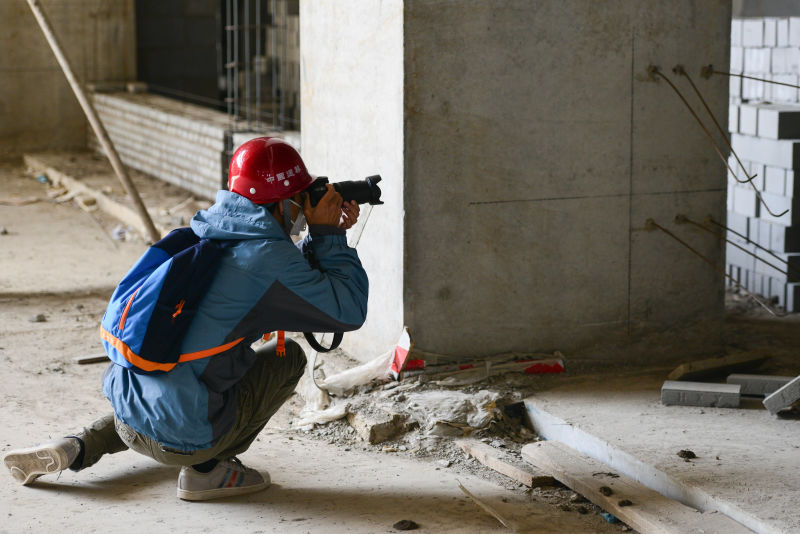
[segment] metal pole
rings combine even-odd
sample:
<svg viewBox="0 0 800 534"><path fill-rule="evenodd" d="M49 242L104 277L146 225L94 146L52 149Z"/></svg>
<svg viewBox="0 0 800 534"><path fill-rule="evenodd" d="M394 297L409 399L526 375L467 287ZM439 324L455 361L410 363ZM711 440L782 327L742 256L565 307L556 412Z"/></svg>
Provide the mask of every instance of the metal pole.
<svg viewBox="0 0 800 534"><path fill-rule="evenodd" d="M239 81L239 33L238 0L233 0L233 41L234 59L233 63L234 67L234 114L235 120L238 124L239 114L239 98L240 92Z"/></svg>
<svg viewBox="0 0 800 534"><path fill-rule="evenodd" d="M43 10L39 0L27 0L40 27L66 77L103 148L117 176L127 193L133 201L135 208L139 215L150 240L155 242L161 239L160 235L148 213L134 185L131 181L114 147L93 106L87 97L80 83L74 75L73 70L57 39Z"/></svg>
<svg viewBox="0 0 800 534"><path fill-rule="evenodd" d="M256 58L258 58L258 69L256 72L255 80L256 84L256 129L260 131L261 125L261 83L262 70L265 70L265 59L262 55L261 46L261 36L263 29L261 18L261 6L262 0L256 0L255 14L256 24Z"/></svg>
<svg viewBox="0 0 800 534"><path fill-rule="evenodd" d="M288 36L288 5L287 0L283 0L282 2L282 62L280 72L281 87L280 92L280 128L286 130L285 117L286 81L287 76L286 76Z"/></svg>
<svg viewBox="0 0 800 534"><path fill-rule="evenodd" d="M273 55L270 58L272 72L271 77L271 86L272 92L271 111L272 127L276 128L276 116L275 109L277 97L277 61L278 57L277 48L277 30L276 19L277 7L276 0L271 0L271 24L270 29L272 46L271 50Z"/></svg>
<svg viewBox="0 0 800 534"><path fill-rule="evenodd" d="M232 20L232 9L231 0L226 0L225 34L226 40L226 60L225 64L226 72L226 94L227 112L229 121L232 121L233 103L233 95L232 90L233 84L232 63L232 32L231 28Z"/></svg>
<svg viewBox="0 0 800 534"><path fill-rule="evenodd" d="M250 120L251 122L250 102L251 98L250 89L251 63L252 60L250 52L250 0L245 0L244 5L244 50L245 72L245 115L248 129L251 129Z"/></svg>

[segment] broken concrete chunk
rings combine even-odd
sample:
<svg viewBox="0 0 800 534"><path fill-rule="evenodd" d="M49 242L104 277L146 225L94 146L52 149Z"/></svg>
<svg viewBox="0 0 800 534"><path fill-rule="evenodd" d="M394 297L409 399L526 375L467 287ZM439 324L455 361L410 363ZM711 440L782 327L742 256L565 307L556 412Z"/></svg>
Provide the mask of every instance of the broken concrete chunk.
<svg viewBox="0 0 800 534"><path fill-rule="evenodd" d="M671 381L664 381L661 391L661 403L667 405L718 407L738 407L740 402L740 386L732 384L723 384Z"/></svg>
<svg viewBox="0 0 800 534"><path fill-rule="evenodd" d="M378 444L389 440L401 433L407 431L407 426L406 424L407 416L403 414L391 414L384 412L373 413L361 412L347 414L348 422L363 440L371 444Z"/></svg>
<svg viewBox="0 0 800 534"><path fill-rule="evenodd" d="M798 376L776 391L764 399L763 403L765 407L771 414L775 415L781 410L790 406L794 403L800 400L800 376Z"/></svg>
<svg viewBox="0 0 800 534"><path fill-rule="evenodd" d="M776 391L791 381L794 377L788 376L762 375L745 374L730 374L727 379L727 384L739 384L741 387L741 395L766 396Z"/></svg>
<svg viewBox="0 0 800 534"><path fill-rule="evenodd" d="M725 376L733 372L749 370L756 368L770 357L763 352L755 351L728 355L723 357L706 359L687 363L680 365L667 376L668 380L694 380Z"/></svg>

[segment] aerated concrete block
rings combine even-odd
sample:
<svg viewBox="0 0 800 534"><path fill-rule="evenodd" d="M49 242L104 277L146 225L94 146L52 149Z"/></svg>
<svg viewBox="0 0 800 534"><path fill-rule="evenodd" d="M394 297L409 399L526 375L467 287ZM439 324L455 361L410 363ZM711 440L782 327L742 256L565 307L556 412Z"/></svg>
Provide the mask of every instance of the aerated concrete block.
<svg viewBox="0 0 800 534"><path fill-rule="evenodd" d="M731 46L742 46L742 39L743 19L732 19L731 24ZM788 34L788 23L787 25L787 36ZM788 43L788 36L787 41Z"/></svg>
<svg viewBox="0 0 800 534"><path fill-rule="evenodd" d="M800 17L792 17L789 19L788 30L788 41L790 46L800 46Z"/></svg>
<svg viewBox="0 0 800 534"><path fill-rule="evenodd" d="M762 74L769 73L770 71L771 50L768 48L744 48L744 72L750 74Z"/></svg>
<svg viewBox="0 0 800 534"><path fill-rule="evenodd" d="M780 47L784 47L789 45L789 35L788 37L789 29L789 23L788 19L784 18L777 20L776 29L776 46Z"/></svg>
<svg viewBox="0 0 800 534"><path fill-rule="evenodd" d="M729 384L737 384L741 386L741 395L753 395L762 396L769 395L782 387L792 380L795 377L787 376L764 375L744 374L733 374L728 376L726 382Z"/></svg>
<svg viewBox="0 0 800 534"><path fill-rule="evenodd" d="M740 400L740 385L694 382L672 381L665 381L661 390L661 402L665 405L695 406L710 407L726 407L735 408L739 406Z"/></svg>
<svg viewBox="0 0 800 534"><path fill-rule="evenodd" d="M758 109L756 105L744 104L740 106L739 115L739 132L744 134L756 136L758 131L758 126L757 122L758 118Z"/></svg>
<svg viewBox="0 0 800 534"><path fill-rule="evenodd" d="M800 143L789 140L764 139L757 137L740 134L732 134L732 141L733 148L741 159L787 169L800 168Z"/></svg>
<svg viewBox="0 0 800 534"><path fill-rule="evenodd" d="M800 376L798 376L776 391L764 399L763 403L765 407L771 414L775 415L781 410L790 406L794 403L800 400Z"/></svg>
<svg viewBox="0 0 800 534"><path fill-rule="evenodd" d="M749 18L742 21L742 45L746 47L759 47L763 46L764 25L764 19L760 18Z"/></svg>
<svg viewBox="0 0 800 534"><path fill-rule="evenodd" d="M765 18L764 21L763 42L763 46L773 48L776 46L777 40L777 18Z"/></svg>
<svg viewBox="0 0 800 534"><path fill-rule="evenodd" d="M765 105L753 106L757 111L757 136L773 139L800 139L800 105L795 105L784 104L780 105Z"/></svg>
<svg viewBox="0 0 800 534"><path fill-rule="evenodd" d="M741 47L731 47L730 68L732 73L742 73L744 69L744 49Z"/></svg>

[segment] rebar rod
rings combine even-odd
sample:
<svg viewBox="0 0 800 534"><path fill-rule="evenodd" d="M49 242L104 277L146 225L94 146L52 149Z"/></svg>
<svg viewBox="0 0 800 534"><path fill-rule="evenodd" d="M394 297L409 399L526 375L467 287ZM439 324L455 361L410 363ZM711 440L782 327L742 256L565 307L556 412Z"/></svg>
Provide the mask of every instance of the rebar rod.
<svg viewBox="0 0 800 534"><path fill-rule="evenodd" d="M714 140L711 134L696 114L678 88L661 72L659 68L653 65L649 69L650 75L656 75L664 79L678 96L687 108L709 138L715 150L738 183L745 183L736 177L736 173L731 168L727 160L722 153L719 147ZM769 214L775 217L781 217L789 212L789 208L778 214L772 211L764 200L757 188L752 182L756 175L752 176L746 182L750 184L754 191L760 203L762 204Z"/></svg>
<svg viewBox="0 0 800 534"><path fill-rule="evenodd" d="M679 75L685 76L690 85L712 120L729 149L731 153L746 176L748 176L749 172L744 166L738 155L736 154L728 137L728 132L723 129L701 93L694 83L692 79L683 67L682 65L676 65L672 71Z"/></svg>
<svg viewBox="0 0 800 534"><path fill-rule="evenodd" d="M671 80L662 73L658 67L652 66L649 70L651 74L659 76L666 81L680 99L692 116L696 121L708 138L716 152L736 181L740 183L752 182L756 175L749 177L746 172L747 180L739 180L736 173L731 167L727 159L724 155L710 132L702 122L697 114L677 87L673 84Z"/></svg>
<svg viewBox="0 0 800 534"><path fill-rule="evenodd" d="M712 65L703 68L700 75L707 78L712 74L725 75L731 77L736 77L778 85L781 85L790 87L800 89L800 85L783 82L780 82L741 74L715 70Z"/></svg>
<svg viewBox="0 0 800 534"><path fill-rule="evenodd" d="M751 292L745 288L742 284L704 255L670 231L661 226L650 218L645 222L645 228L649 230L655 228L659 229L685 247L700 258L718 272L728 279L737 287L743 291L762 307L771 314L776 317L781 316L775 312L762 302Z"/></svg>
<svg viewBox="0 0 800 534"><path fill-rule="evenodd" d="M771 256L775 259L787 265L787 268L793 271L800 276L800 271L790 265L788 261L783 259L772 251L751 240L747 237L731 228L716 221L710 216L705 219L710 223L713 224L743 239Z"/></svg>
<svg viewBox="0 0 800 534"><path fill-rule="evenodd" d="M719 239L724 240L735 247L779 272L787 277L787 281L790 276L788 270L784 270L780 267L773 264L725 236L723 233L714 231L699 223L690 219L682 214L675 217L675 222L680 224L684 223L688 223L714 235ZM786 264L787 269L795 271L794 270L787 261L780 259L782 258L775 258ZM761 249L763 248L745 237L746 241L757 246Z"/></svg>

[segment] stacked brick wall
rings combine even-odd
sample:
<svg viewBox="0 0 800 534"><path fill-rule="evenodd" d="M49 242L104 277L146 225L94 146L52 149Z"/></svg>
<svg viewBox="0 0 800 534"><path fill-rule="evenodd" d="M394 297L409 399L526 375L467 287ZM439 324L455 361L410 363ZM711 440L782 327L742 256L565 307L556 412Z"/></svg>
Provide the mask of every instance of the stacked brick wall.
<svg viewBox="0 0 800 534"><path fill-rule="evenodd" d="M124 164L190 191L203 198L213 199L222 185L227 159L225 151L228 122L227 115L210 109L151 94L118 92L114 93L97 93L93 95L94 103L100 117ZM90 146L96 150L101 151L94 134L90 133Z"/></svg>
<svg viewBox="0 0 800 534"><path fill-rule="evenodd" d="M758 199L752 186L738 182L733 175L728 175L728 226L787 262L789 266L732 233L728 237L771 264L756 259L728 243L726 258L728 272L750 291L775 299L789 311L800 311L800 191L795 179L800 178L800 95L797 88L731 76L729 126L733 147L750 175L757 174L753 182L769 210ZM800 78L800 17L783 18L756 18L736 19L732 20L730 72L790 84L797 85ZM745 175L732 156L729 162L741 181ZM779 217L775 215L788 209L787 213Z"/></svg>

